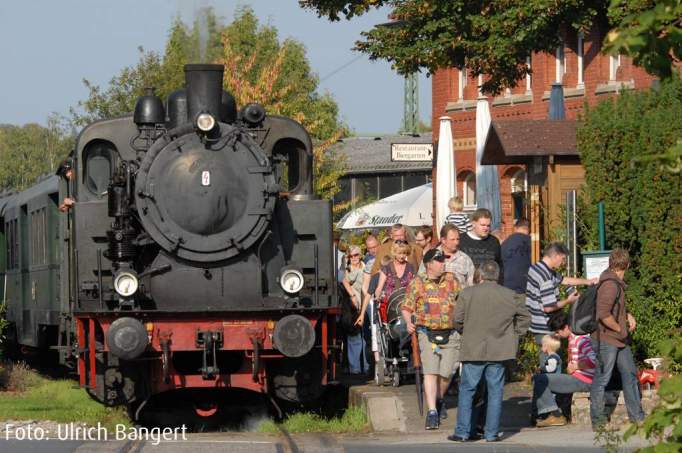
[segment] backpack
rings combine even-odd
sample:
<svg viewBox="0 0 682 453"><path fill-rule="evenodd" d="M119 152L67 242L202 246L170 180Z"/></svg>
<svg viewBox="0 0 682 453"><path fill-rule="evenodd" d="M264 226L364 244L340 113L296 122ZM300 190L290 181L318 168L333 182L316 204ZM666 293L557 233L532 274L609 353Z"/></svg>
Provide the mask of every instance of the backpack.
<svg viewBox="0 0 682 453"><path fill-rule="evenodd" d="M579 298L571 307L569 313L569 326L574 335L585 335L590 334L596 330L598 326L598 322L596 314L598 290L603 283L610 280L616 282L618 289L618 293L616 302L620 299L621 291L621 285L616 279L605 279L597 284L590 286L581 294Z"/></svg>

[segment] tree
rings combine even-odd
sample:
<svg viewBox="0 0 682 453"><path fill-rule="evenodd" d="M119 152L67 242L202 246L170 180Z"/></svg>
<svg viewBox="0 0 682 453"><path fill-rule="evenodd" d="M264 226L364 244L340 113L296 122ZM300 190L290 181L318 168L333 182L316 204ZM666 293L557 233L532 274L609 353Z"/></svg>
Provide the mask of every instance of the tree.
<svg viewBox="0 0 682 453"><path fill-rule="evenodd" d="M585 194L592 203L604 201L606 220L606 242L610 248L621 247L628 249L632 258L632 264L627 274L629 308L637 320L638 327L634 332L634 346L641 357L657 357L660 353L661 341L670 337L672 329L682 327L682 262L679 258L682 248L682 179L664 166L635 164L636 160L648 159L673 145L682 134L682 124L669 119L682 117L682 82L679 78L662 82L659 90L624 92L618 96L586 109L578 129L577 143L585 173ZM586 227L594 237L598 228L596 214L584 217Z"/></svg>
<svg viewBox="0 0 682 453"><path fill-rule="evenodd" d="M613 54L623 54L632 57L634 64L642 67L652 74L664 79L671 78L673 71L673 67L682 61L682 0L666 0L658 1L650 8L635 11L628 15L624 15L622 11L627 11L627 2L623 0L613 0L609 12L613 22L619 24L607 36L604 51Z"/></svg>
<svg viewBox="0 0 682 453"><path fill-rule="evenodd" d="M250 8L243 8L238 13L238 19L224 28L222 35L222 46L221 53L216 62L225 66L225 88L235 96L238 105L243 105L249 102L257 102L265 106L269 113L291 117L303 124L313 137L319 140L327 140L336 135L345 133L345 129L338 120L338 106L329 94L321 95L316 94L318 79L312 72L302 44L292 39L287 39L280 43L277 36L277 30L271 26L259 26L257 18Z"/></svg>
<svg viewBox="0 0 682 453"><path fill-rule="evenodd" d="M61 160L65 158L73 147L74 138L63 117L53 114L48 117L47 128L36 124L29 124L22 126L5 125L0 127L0 190L22 190L33 184L39 175L53 172Z"/></svg>
<svg viewBox="0 0 682 453"><path fill-rule="evenodd" d="M224 88L235 96L238 106L251 102L262 103L268 113L292 117L303 124L316 141L324 142L345 135L346 129L339 119L338 106L330 94L317 94L318 78L312 71L303 45L291 38L280 42L275 27L261 25L250 7L237 9L233 23L222 25L211 8L206 8L190 28L178 18L173 22L163 55L140 48L140 58L136 65L125 68L103 89L84 79L89 92L88 98L78 104L78 108L71 110L78 125L85 125L97 119L128 114L133 111L137 97L143 94L145 87L156 86L156 94L163 98L184 84L184 64L208 61L225 65ZM318 178L331 181L317 186L319 195L330 199L338 190L337 178L344 173L344 160L328 147L322 150L316 149L315 155Z"/></svg>
<svg viewBox="0 0 682 453"><path fill-rule="evenodd" d="M495 95L507 87L512 87L527 74L526 57L534 52L552 52L561 41L561 33L570 29L586 32L596 21L609 29L627 23L629 16L649 10L653 2L649 0L615 0L611 3L607 0L486 0L477 2L461 0L299 0L300 4L331 20L338 20L342 17L350 18L386 5L392 9L391 22L362 33L364 39L356 43L356 48L368 54L370 59L387 59L400 74L407 74L424 69L431 73L441 68L466 66L472 75L486 74L482 90ZM665 3L679 3L679 0L669 0ZM679 31L679 21L676 26Z"/></svg>

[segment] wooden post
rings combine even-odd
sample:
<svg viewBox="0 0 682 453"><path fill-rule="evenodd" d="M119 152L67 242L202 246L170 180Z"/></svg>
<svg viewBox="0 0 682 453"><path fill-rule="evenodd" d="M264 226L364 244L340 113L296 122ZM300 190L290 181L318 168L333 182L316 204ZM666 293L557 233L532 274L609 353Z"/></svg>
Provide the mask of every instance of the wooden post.
<svg viewBox="0 0 682 453"><path fill-rule="evenodd" d="M541 238L540 230L541 226L540 217L540 186L533 184L530 187L530 226L531 248L531 263L535 263L541 259L540 244L540 236Z"/></svg>

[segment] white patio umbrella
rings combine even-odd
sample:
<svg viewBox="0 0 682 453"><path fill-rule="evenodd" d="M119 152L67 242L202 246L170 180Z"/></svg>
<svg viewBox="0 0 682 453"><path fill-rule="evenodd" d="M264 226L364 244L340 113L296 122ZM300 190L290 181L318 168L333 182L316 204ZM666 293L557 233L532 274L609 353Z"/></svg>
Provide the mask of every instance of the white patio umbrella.
<svg viewBox="0 0 682 453"><path fill-rule="evenodd" d="M409 226L431 225L432 219L432 183L424 185L404 191L358 208L346 214L337 224L337 228L346 230L388 227L397 223Z"/></svg>
<svg viewBox="0 0 682 453"><path fill-rule="evenodd" d="M491 232L501 227L501 216L500 193L497 165L481 165L481 161L486 139L491 122L491 117L488 103L485 97L479 97L476 110L476 204L478 208L485 208L491 211L492 215L491 228Z"/></svg>
<svg viewBox="0 0 682 453"><path fill-rule="evenodd" d="M457 195L456 184L456 170L453 140L451 126L451 119L446 116L440 118L440 124L437 161L436 184L436 230L438 231L441 226L445 224L445 219L449 213L448 202L451 198Z"/></svg>

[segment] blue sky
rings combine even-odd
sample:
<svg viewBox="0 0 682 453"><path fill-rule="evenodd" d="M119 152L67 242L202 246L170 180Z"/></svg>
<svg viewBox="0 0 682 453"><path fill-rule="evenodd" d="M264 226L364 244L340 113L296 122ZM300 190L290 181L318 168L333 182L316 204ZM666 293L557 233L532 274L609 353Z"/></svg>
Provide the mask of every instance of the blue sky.
<svg viewBox="0 0 682 453"><path fill-rule="evenodd" d="M32 122L44 124L50 111L68 115L68 110L87 95L81 79L86 78L96 84L104 85L122 68L138 61L138 46L157 51L163 50L171 22L178 13L189 22L198 8L210 5L214 7L218 15L229 21L237 5L250 4L262 22L273 25L280 31L280 38L292 37L305 44L313 70L321 77L320 92L330 91L339 104L343 120L357 133L387 133L399 130L403 110L403 79L393 72L387 62L370 62L365 55L337 72L333 73L360 54L350 51L362 30L386 21L387 9L351 20L332 23L300 8L297 0L136 0L105 1L101 0L1 0L0 5L0 123L21 124ZM430 121L431 95L431 79L420 76L420 112L423 120Z"/></svg>

